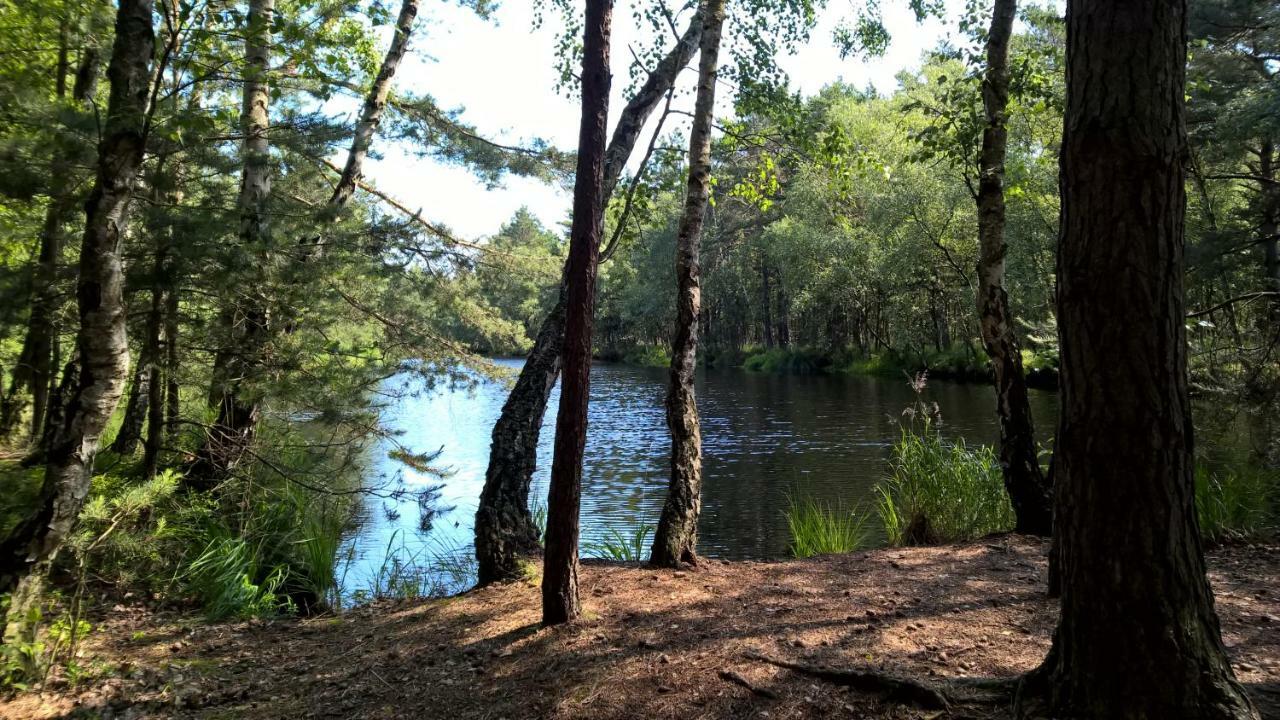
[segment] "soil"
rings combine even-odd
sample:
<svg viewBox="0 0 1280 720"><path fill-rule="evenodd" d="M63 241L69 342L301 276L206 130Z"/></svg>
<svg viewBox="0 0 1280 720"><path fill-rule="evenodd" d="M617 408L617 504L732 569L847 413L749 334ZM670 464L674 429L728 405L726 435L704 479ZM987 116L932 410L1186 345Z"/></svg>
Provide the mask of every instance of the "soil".
<svg viewBox="0 0 1280 720"><path fill-rule="evenodd" d="M377 603L337 616L270 622L207 624L192 616L120 605L105 610L79 661L93 676L74 687L56 676L45 690L0 700L0 717L18 719L72 716L135 718L560 718L1008 718L1008 705L952 678L1007 679L1033 668L1045 654L1056 618L1056 603L1045 598L1045 543L1011 535L960 546L879 550L785 562L703 562L695 569L680 572L588 561L579 573L586 619L566 627L539 629L539 590L529 582L497 586L442 600ZM1280 719L1280 545L1240 545L1211 551L1209 563L1226 645L1236 672L1267 718ZM948 710L931 709L866 689L854 689L761 660L878 671L944 688L951 702Z"/></svg>

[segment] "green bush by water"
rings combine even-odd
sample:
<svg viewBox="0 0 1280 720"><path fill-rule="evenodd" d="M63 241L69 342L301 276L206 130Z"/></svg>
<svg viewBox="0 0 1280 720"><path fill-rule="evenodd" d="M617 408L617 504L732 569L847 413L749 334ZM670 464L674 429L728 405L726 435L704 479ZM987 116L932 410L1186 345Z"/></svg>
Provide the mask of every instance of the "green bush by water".
<svg viewBox="0 0 1280 720"><path fill-rule="evenodd" d="M601 540L583 542L583 553L590 557L621 562L639 562L644 559L648 545L647 540L656 528L649 524L638 524L625 533L612 527Z"/></svg>
<svg viewBox="0 0 1280 720"><path fill-rule="evenodd" d="M894 545L932 544L963 541L1013 529L1015 517L1004 487L1000 468L992 448L983 446L970 450L962 440L945 441L935 429L926 423L922 432L906 427L893 449L889 474L877 487L880 515L887 539Z"/></svg>
<svg viewBox="0 0 1280 720"><path fill-rule="evenodd" d="M846 553L854 551L864 546L867 537L865 516L858 512L848 511L825 504L820 504L810 496L801 499L791 498L785 513L791 540L789 548L794 557L807 558L817 555Z"/></svg>
<svg viewBox="0 0 1280 720"><path fill-rule="evenodd" d="M831 359L820 352L803 349L772 348L748 354L743 362L742 368L751 372L802 374L814 374L824 372L831 366Z"/></svg>
<svg viewBox="0 0 1280 720"><path fill-rule="evenodd" d="M1252 540L1274 535L1280 525L1280 472L1247 466L1235 466L1219 469L1211 469L1204 465L1197 465L1195 477L1195 498L1201 534L1206 541L1214 543L1230 540Z"/></svg>

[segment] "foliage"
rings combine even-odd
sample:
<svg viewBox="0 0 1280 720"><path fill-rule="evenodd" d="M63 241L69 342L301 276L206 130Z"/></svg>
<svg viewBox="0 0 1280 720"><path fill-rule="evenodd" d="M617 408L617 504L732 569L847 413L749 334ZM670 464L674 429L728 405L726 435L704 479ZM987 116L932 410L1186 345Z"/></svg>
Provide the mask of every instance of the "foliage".
<svg viewBox="0 0 1280 720"><path fill-rule="evenodd" d="M920 432L909 425L905 426L900 439L893 447L889 474L877 487L879 498L879 514L889 543L896 545L936 544L974 539L988 534L1011 530L1015 520L995 454L991 447L968 448L962 440L947 443L932 424L926 422Z"/></svg>
<svg viewBox="0 0 1280 720"><path fill-rule="evenodd" d="M648 537L655 531L655 525L640 523L631 528L625 533L616 528L610 528L601 539L583 542L583 553L593 557L622 562L639 562L643 560L648 548Z"/></svg>
<svg viewBox="0 0 1280 720"><path fill-rule="evenodd" d="M791 539L790 548L792 555L799 558L805 558L823 554L834 554L851 552L864 546L868 536L865 515L857 511L848 511L822 504L810 497L797 498L791 497L785 512Z"/></svg>
<svg viewBox="0 0 1280 720"><path fill-rule="evenodd" d="M1195 498L1201 535L1209 542L1214 543L1232 540L1248 540L1272 536L1280 525L1280 473L1250 466L1231 466L1223 468L1212 468L1204 464L1198 464L1195 473Z"/></svg>

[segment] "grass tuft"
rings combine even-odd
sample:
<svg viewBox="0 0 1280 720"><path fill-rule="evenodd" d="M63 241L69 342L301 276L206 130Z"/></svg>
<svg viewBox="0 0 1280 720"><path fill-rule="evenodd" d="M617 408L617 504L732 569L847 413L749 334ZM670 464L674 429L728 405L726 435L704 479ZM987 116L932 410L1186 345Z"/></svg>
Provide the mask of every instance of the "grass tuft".
<svg viewBox="0 0 1280 720"><path fill-rule="evenodd" d="M811 497L801 499L791 498L785 513L791 538L790 551L796 558L806 558L818 555L846 553L854 551L864 546L867 538L866 519L861 513L834 508L826 504L820 504Z"/></svg>

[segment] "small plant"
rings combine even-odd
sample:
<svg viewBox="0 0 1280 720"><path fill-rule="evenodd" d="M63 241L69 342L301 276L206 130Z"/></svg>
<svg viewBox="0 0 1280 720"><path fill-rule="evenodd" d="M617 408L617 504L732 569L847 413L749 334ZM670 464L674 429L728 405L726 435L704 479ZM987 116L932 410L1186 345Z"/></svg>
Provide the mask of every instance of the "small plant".
<svg viewBox="0 0 1280 720"><path fill-rule="evenodd" d="M1195 497L1198 517L1202 536L1211 543L1262 537L1274 532L1277 525L1277 506L1280 502L1280 477L1259 468L1249 467L1236 467L1214 470L1198 464L1195 475Z"/></svg>
<svg viewBox="0 0 1280 720"><path fill-rule="evenodd" d="M909 420L903 425L901 437L893 448L889 475L877 487L879 513L888 541L896 545L934 544L967 540L1013 528L1015 517L1003 483L1002 474L993 449L983 446L970 450L962 440L945 442L940 434L941 416L937 403L928 403L922 398L927 386L927 375L923 372L909 378L909 384L916 396L914 404L902 413Z"/></svg>
<svg viewBox="0 0 1280 720"><path fill-rule="evenodd" d="M790 498L785 513L791 538L790 551L796 558L807 558L817 555L846 553L854 551L864 546L867 538L865 518L861 513L834 508L827 504L820 504L810 496L802 499Z"/></svg>
<svg viewBox="0 0 1280 720"><path fill-rule="evenodd" d="M548 509L545 501L538 499L533 499L530 510L534 525L537 530L538 538L539 543L545 545L545 541L547 528L547 519Z"/></svg>
<svg viewBox="0 0 1280 720"><path fill-rule="evenodd" d="M639 562L643 559L648 544L647 540L656 528L649 524L638 524L627 535L615 528L611 528L601 540L584 543L583 549L589 556L601 559L623 562Z"/></svg>

